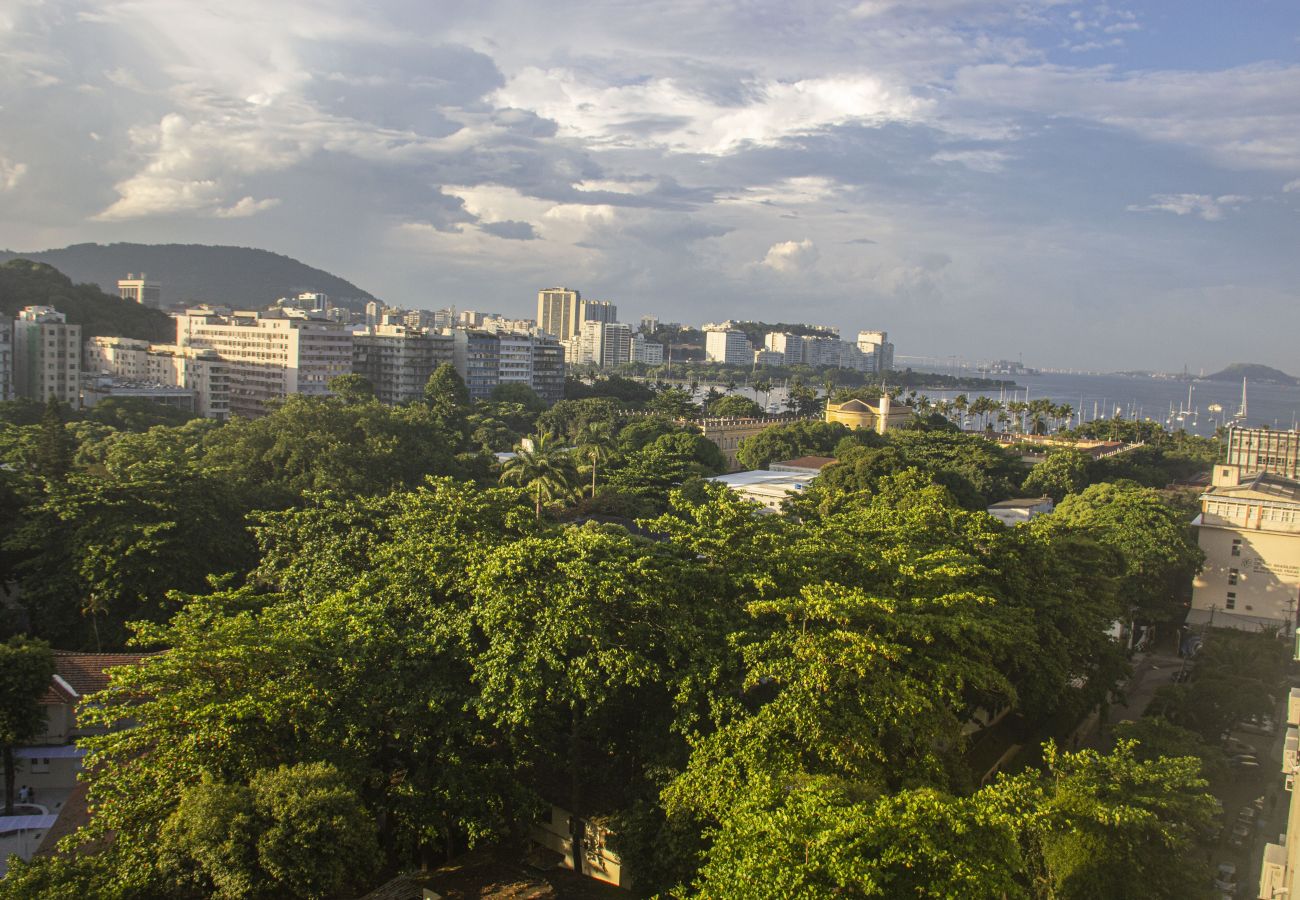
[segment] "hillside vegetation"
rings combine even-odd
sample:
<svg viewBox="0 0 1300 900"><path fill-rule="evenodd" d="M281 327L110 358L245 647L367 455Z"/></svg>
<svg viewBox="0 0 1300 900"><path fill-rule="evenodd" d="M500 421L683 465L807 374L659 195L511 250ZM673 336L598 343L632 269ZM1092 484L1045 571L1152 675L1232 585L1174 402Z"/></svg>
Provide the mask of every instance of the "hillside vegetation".
<svg viewBox="0 0 1300 900"><path fill-rule="evenodd" d="M92 282L109 292L115 292L117 281L130 273L144 273L162 285L164 303L205 302L248 308L261 308L280 297L307 291L324 291L339 305L358 308L374 296L344 279L281 254L245 247L174 244L149 245L129 243L99 244L87 243L56 249L23 253L0 251L0 262L20 257L51 264L77 282Z"/></svg>
<svg viewBox="0 0 1300 900"><path fill-rule="evenodd" d="M167 314L103 292L93 284L74 284L71 279L50 265L23 259L17 259L0 264L0 313L7 319L13 319L22 308L32 305L50 306L65 314L69 323L82 325L84 337L100 335L115 335L160 342L172 341L175 336L175 325Z"/></svg>

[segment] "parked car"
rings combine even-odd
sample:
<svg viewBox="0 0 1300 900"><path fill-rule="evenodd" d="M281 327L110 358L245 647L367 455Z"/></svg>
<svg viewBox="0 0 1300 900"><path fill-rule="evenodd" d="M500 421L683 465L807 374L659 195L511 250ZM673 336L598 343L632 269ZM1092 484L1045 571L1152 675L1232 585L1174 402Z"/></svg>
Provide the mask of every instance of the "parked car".
<svg viewBox="0 0 1300 900"><path fill-rule="evenodd" d="M1243 754L1243 755L1234 756L1230 761L1230 766L1235 770L1241 772L1254 772L1261 769L1261 765L1256 756Z"/></svg>
<svg viewBox="0 0 1300 900"><path fill-rule="evenodd" d="M1253 806L1244 806L1237 812L1237 820L1249 824L1253 824L1259 817L1259 811Z"/></svg>
<svg viewBox="0 0 1300 900"><path fill-rule="evenodd" d="M1236 895L1238 885L1235 864L1225 862L1219 864L1216 871L1214 885L1216 889L1230 895Z"/></svg>
<svg viewBox="0 0 1300 900"><path fill-rule="evenodd" d="M1257 747L1243 741L1232 737L1227 737L1224 742L1224 751L1229 754L1236 755L1257 755Z"/></svg>
<svg viewBox="0 0 1300 900"><path fill-rule="evenodd" d="M1255 734L1266 735L1271 735L1275 733L1275 724L1271 716L1263 715L1265 716L1251 716L1239 724L1239 730Z"/></svg>

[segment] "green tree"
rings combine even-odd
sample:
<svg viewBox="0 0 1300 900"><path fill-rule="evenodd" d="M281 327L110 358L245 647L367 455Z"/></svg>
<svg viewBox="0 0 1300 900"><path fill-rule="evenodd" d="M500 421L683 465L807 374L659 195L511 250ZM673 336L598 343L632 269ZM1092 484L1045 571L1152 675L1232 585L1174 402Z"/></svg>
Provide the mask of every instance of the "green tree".
<svg viewBox="0 0 1300 900"><path fill-rule="evenodd" d="M1090 484L1091 457L1081 451L1066 448L1051 450L1043 460L1034 465L1024 482L1023 490L1026 494L1036 496L1050 496L1058 504L1066 495L1080 492Z"/></svg>
<svg viewBox="0 0 1300 900"><path fill-rule="evenodd" d="M161 868L175 889L187 893L225 898L278 897L325 898L352 897L365 888L381 863L374 821L338 770L326 763L308 763L258 771L247 785L223 783L206 778L184 790L175 810L160 831Z"/></svg>
<svg viewBox="0 0 1300 900"><path fill-rule="evenodd" d="M793 423L774 425L751 437L743 439L737 452L737 457L741 464L751 469L765 468L770 462L791 459L806 455L830 455L841 441L852 434L850 429L839 423L813 422L793 422ZM877 437L871 432L869 435L854 435L862 441L875 442Z"/></svg>
<svg viewBox="0 0 1300 900"><path fill-rule="evenodd" d="M692 398L692 394L680 388L670 387L659 392L648 404L648 409L672 418L693 418L699 414L699 408Z"/></svg>
<svg viewBox="0 0 1300 900"><path fill-rule="evenodd" d="M534 494L536 519L540 521L543 501L551 502L571 496L577 475L569 452L556 446L555 436L547 431L533 436L530 440L531 446L521 445L516 451L516 456L507 461L500 476L500 482L504 484L516 484Z"/></svg>
<svg viewBox="0 0 1300 900"><path fill-rule="evenodd" d="M592 423L580 435L575 453L578 458L586 462L591 470L591 496L596 497L598 466L609 461L615 453L615 441L612 428L604 423Z"/></svg>
<svg viewBox="0 0 1300 900"><path fill-rule="evenodd" d="M1115 550L1124 564L1120 573L1126 600L1150 614L1170 616L1179 615L1179 604L1204 558L1187 523L1176 510L1164 502L1156 491L1129 483L1100 483L1065 498L1052 515L1055 520L1091 535L1100 543Z"/></svg>
<svg viewBox="0 0 1300 900"><path fill-rule="evenodd" d="M708 404L708 415L715 417L729 417L750 418L763 416L763 410L756 402L735 394L722 397Z"/></svg>
<svg viewBox="0 0 1300 900"><path fill-rule="evenodd" d="M516 403L533 413L538 413L546 409L546 404L529 385L516 382L505 382L494 387L490 396L493 402L502 403Z"/></svg>
<svg viewBox="0 0 1300 900"><path fill-rule="evenodd" d="M800 379L796 379L789 385L786 404L789 411L800 417L812 417L819 416L824 408L824 401L819 397L814 389L805 385Z"/></svg>
<svg viewBox="0 0 1300 900"><path fill-rule="evenodd" d="M65 424L63 405L52 397L47 402L40 423L33 468L36 473L51 481L59 481L67 476L72 468L75 444Z"/></svg>
<svg viewBox="0 0 1300 900"><path fill-rule="evenodd" d="M468 415L472 406L468 388L452 363L444 362L431 375L424 388L425 400L439 429L453 438L453 445L458 449L467 445L469 436Z"/></svg>
<svg viewBox="0 0 1300 900"><path fill-rule="evenodd" d="M15 637L0 645L0 753L3 757L5 798L4 815L13 815L15 772L14 746L40 736L45 726L46 716L39 700L49 688L55 670L54 659L48 643L24 637Z"/></svg>
<svg viewBox="0 0 1300 900"><path fill-rule="evenodd" d="M328 388L332 393L347 402L366 402L375 398L375 390L373 384L364 376L357 374L337 375L329 381Z"/></svg>

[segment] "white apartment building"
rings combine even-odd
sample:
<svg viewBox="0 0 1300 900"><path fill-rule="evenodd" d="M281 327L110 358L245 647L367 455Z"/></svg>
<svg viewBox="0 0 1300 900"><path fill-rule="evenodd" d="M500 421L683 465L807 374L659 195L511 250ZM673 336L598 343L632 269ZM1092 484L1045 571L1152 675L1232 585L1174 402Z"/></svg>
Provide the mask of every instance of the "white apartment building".
<svg viewBox="0 0 1300 900"><path fill-rule="evenodd" d="M127 386L142 387L151 386L183 389L193 393L192 410L199 415L224 421L229 416L230 384L229 368L215 351L182 347L178 345L151 344L145 341L120 337L99 336L89 338L84 345L83 374L97 383L96 391L105 396L128 396ZM106 391L98 376L108 376L114 381ZM144 392L135 395L148 397Z"/></svg>
<svg viewBox="0 0 1300 900"><path fill-rule="evenodd" d="M706 331L706 357L709 361L741 366L751 366L753 362L753 348L746 334L742 331L727 330L723 331Z"/></svg>
<svg viewBox="0 0 1300 900"><path fill-rule="evenodd" d="M791 366L803 364L804 359L803 336L786 333L771 332L766 335L764 343L767 350L782 354L783 364Z"/></svg>
<svg viewBox="0 0 1300 900"><path fill-rule="evenodd" d="M664 358L664 346L656 341L648 340L642 332L632 334L631 357L632 362L656 366L662 365Z"/></svg>
<svg viewBox="0 0 1300 900"><path fill-rule="evenodd" d="M15 396L42 402L52 398L76 408L80 406L80 384L81 326L67 323L64 314L45 306L30 306L22 309L13 324L13 391Z"/></svg>
<svg viewBox="0 0 1300 900"><path fill-rule="evenodd" d="M767 366L778 367L786 365L785 356L783 352L769 349L759 349L754 351L753 357L755 366Z"/></svg>
<svg viewBox="0 0 1300 900"><path fill-rule="evenodd" d="M617 306L610 301L600 300L582 300L580 307L580 322L596 321L606 323L613 323L617 321Z"/></svg>
<svg viewBox="0 0 1300 900"><path fill-rule="evenodd" d="M499 332L497 335L499 352L498 375L498 383L515 383L531 386L533 381L533 337L526 333L515 333Z"/></svg>
<svg viewBox="0 0 1300 900"><path fill-rule="evenodd" d="M894 363L894 345L888 341L887 332L883 331L864 330L858 333L857 346L861 352L871 357L869 371L880 373L892 371Z"/></svg>
<svg viewBox="0 0 1300 900"><path fill-rule="evenodd" d="M632 361L633 334L629 325L621 323L591 320L583 322L577 336L570 344L573 361L579 364L593 364L602 368L612 368Z"/></svg>
<svg viewBox="0 0 1300 900"><path fill-rule="evenodd" d="M349 329L338 323L293 310L266 312L238 311L224 314L205 307L177 315L177 343L181 348L214 350L229 367L230 413L250 418L266 414L273 402L294 394L328 396L328 381L352 371L352 335Z"/></svg>

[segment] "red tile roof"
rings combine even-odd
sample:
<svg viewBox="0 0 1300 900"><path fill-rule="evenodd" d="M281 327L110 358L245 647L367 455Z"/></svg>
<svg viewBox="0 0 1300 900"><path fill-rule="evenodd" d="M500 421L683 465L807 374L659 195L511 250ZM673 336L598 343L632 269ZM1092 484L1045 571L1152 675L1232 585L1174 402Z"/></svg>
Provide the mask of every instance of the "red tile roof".
<svg viewBox="0 0 1300 900"><path fill-rule="evenodd" d="M47 705L75 702L78 698L105 688L110 680L106 670L119 666L136 664L148 654L114 653L86 653L53 650L56 669L56 675L41 702ZM77 696L69 695L69 687Z"/></svg>

